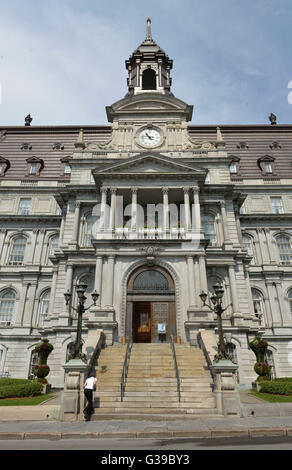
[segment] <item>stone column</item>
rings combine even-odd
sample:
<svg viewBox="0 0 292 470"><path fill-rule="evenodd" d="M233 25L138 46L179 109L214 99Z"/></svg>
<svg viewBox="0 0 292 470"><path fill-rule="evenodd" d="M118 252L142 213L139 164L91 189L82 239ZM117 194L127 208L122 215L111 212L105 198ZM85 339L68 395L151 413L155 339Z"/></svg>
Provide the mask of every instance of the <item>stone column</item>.
<svg viewBox="0 0 292 470"><path fill-rule="evenodd" d="M23 282L22 285L20 296L20 298L17 310L17 315L15 323L15 327L19 327L22 326L24 315L26 301L27 293L29 287L29 283L25 282Z"/></svg>
<svg viewBox="0 0 292 470"><path fill-rule="evenodd" d="M260 238L259 237L259 232L257 228L256 231L256 238L254 244L255 245L256 257L255 263L256 265L260 265L263 264L263 256L261 248Z"/></svg>
<svg viewBox="0 0 292 470"><path fill-rule="evenodd" d="M50 302L48 315L48 319L53 316L54 308L54 302L56 294L57 281L58 273L58 269L57 267L53 267L53 274L51 288Z"/></svg>
<svg viewBox="0 0 292 470"><path fill-rule="evenodd" d="M109 229L112 234L115 230L115 212L116 200L116 196L117 188L113 188L115 187L111 188L110 187L111 195L111 203L110 214L110 218Z"/></svg>
<svg viewBox="0 0 292 470"><path fill-rule="evenodd" d="M102 304L101 300L102 290L102 281L103 261L103 257L102 255L98 255L96 259L95 279L95 282L94 287L97 292L99 295L99 297L97 301L97 307L100 307Z"/></svg>
<svg viewBox="0 0 292 470"><path fill-rule="evenodd" d="M66 208L62 208L62 216L60 228L59 241L58 247L61 247L63 245L63 241L65 226L66 217L67 211L67 206Z"/></svg>
<svg viewBox="0 0 292 470"><path fill-rule="evenodd" d="M1 259L0 263L2 266L5 262L6 249L5 249L8 245L5 241L7 233L7 229L0 229L0 261Z"/></svg>
<svg viewBox="0 0 292 470"><path fill-rule="evenodd" d="M29 297L25 304L23 322L23 326L26 327L31 327L33 323L33 316L34 310L35 298L37 286L37 282L31 282L28 286L28 295Z"/></svg>
<svg viewBox="0 0 292 470"><path fill-rule="evenodd" d="M221 213L222 224L223 228L224 240L224 244L232 245L229 233L228 225L228 221L226 211L226 203L225 201L221 201L220 203Z"/></svg>
<svg viewBox="0 0 292 470"><path fill-rule="evenodd" d="M270 306L272 318L272 325L275 326L281 326L281 316L279 311L277 307L276 308L274 302L275 294L273 291L273 286L274 282L272 281L266 281L267 288L268 294L268 298Z"/></svg>
<svg viewBox="0 0 292 470"><path fill-rule="evenodd" d="M44 245L45 231L45 229L40 229L38 232L38 234L36 242L36 247L34 255L33 263L36 264L42 264L42 253Z"/></svg>
<svg viewBox="0 0 292 470"><path fill-rule="evenodd" d="M200 209L199 192L199 188L195 187L193 189L192 187L193 195L193 202L192 221L192 227L196 232L200 233L201 229L201 216Z"/></svg>
<svg viewBox="0 0 292 470"><path fill-rule="evenodd" d="M270 258L270 263L272 264L276 264L276 259L274 251L274 248L271 235L270 229L266 228L265 231L267 241L267 245Z"/></svg>
<svg viewBox="0 0 292 470"><path fill-rule="evenodd" d="M165 235L169 230L169 205L168 194L169 188L165 187L163 189L162 187L163 197L163 229Z"/></svg>
<svg viewBox="0 0 292 470"><path fill-rule="evenodd" d="M201 286L200 290L206 292L207 294L208 290L208 287L206 269L206 265L205 256L203 255L199 255L199 263L200 281L200 286Z"/></svg>
<svg viewBox="0 0 292 470"><path fill-rule="evenodd" d="M235 210L235 217L237 232L239 242L242 247L243 244L242 233L241 228L239 212L239 210L237 207Z"/></svg>
<svg viewBox="0 0 292 470"><path fill-rule="evenodd" d="M71 263L67 263L66 278L66 284L65 291L64 293L68 291L72 294L72 299L73 297L72 287L73 275L73 264ZM64 301L64 309L61 315L59 315L58 323L61 327L67 325L70 317L70 311L71 305L70 301L68 305L65 304L65 299Z"/></svg>
<svg viewBox="0 0 292 470"><path fill-rule="evenodd" d="M80 220L80 213L81 203L77 201L76 203L75 201L75 209L73 226L72 235L72 241L68 244L78 245L78 236Z"/></svg>
<svg viewBox="0 0 292 470"><path fill-rule="evenodd" d="M132 194L131 209L131 226L132 236L137 230L137 196L138 188L136 187L132 187L131 190Z"/></svg>
<svg viewBox="0 0 292 470"><path fill-rule="evenodd" d="M197 304L196 299L196 295L194 277L194 267L193 256L187 256L188 272L188 280L189 298L189 302L190 306L194 306Z"/></svg>
<svg viewBox="0 0 292 470"><path fill-rule="evenodd" d="M185 218L186 231L187 233L190 229L190 204L189 193L189 189L188 187L184 187L183 189L184 193L184 200Z"/></svg>
<svg viewBox="0 0 292 470"><path fill-rule="evenodd" d="M100 225L100 230L101 232L105 230L105 224L106 212L107 196L107 192L108 188L104 187L102 187L100 191L101 191L101 206Z"/></svg>
<svg viewBox="0 0 292 470"><path fill-rule="evenodd" d="M106 297L105 306L108 307L112 307L113 305L113 299L114 279L114 267L115 257L114 255L110 255L109 257L108 255L108 269L107 271L108 275L106 284L107 286Z"/></svg>
<svg viewBox="0 0 292 470"><path fill-rule="evenodd" d="M239 313L239 305L237 293L236 279L235 274L235 270L234 265L229 265L228 267L228 271L230 283L231 294L231 298L233 306L233 313Z"/></svg>
<svg viewBox="0 0 292 470"><path fill-rule="evenodd" d="M275 284L276 285L277 297L279 302L280 314L282 321L282 325L285 326L290 326L291 324L291 316L292 315L288 314L286 306L284 300L284 296L281 283L280 281L276 281Z"/></svg>
<svg viewBox="0 0 292 470"><path fill-rule="evenodd" d="M33 259L36 246L36 242L39 230L40 229L34 229L33 232L31 239L31 242L28 241L27 245L27 249L25 251L24 264L33 264ZM28 247L29 245L29 249Z"/></svg>

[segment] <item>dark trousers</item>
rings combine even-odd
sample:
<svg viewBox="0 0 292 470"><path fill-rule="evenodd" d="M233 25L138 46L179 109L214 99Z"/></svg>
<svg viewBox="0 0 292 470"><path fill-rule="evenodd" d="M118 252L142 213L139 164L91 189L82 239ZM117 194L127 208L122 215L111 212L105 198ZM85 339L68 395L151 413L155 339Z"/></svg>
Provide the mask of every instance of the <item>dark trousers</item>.
<svg viewBox="0 0 292 470"><path fill-rule="evenodd" d="M84 393L88 403L87 402L87 406L84 409L84 413L88 414L92 414L94 412L93 403L93 390L89 389L84 389Z"/></svg>

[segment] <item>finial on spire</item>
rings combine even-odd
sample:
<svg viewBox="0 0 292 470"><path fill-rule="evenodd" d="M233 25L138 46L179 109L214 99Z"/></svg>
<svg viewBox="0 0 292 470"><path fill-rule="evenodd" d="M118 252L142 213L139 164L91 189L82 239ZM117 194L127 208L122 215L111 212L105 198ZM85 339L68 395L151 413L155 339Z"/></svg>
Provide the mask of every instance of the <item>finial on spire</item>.
<svg viewBox="0 0 292 470"><path fill-rule="evenodd" d="M151 25L151 20L149 17L147 20L146 40L151 41L152 41Z"/></svg>
<svg viewBox="0 0 292 470"><path fill-rule="evenodd" d="M225 147L225 143L223 139L220 127L217 127L217 136L215 146L217 148L223 148Z"/></svg>

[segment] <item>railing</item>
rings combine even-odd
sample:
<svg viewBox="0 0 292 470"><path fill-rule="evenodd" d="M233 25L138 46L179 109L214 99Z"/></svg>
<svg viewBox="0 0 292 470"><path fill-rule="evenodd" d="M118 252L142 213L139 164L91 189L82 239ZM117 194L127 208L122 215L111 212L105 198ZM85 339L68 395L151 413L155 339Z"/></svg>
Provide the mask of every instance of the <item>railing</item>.
<svg viewBox="0 0 292 470"><path fill-rule="evenodd" d="M176 374L177 386L178 400L180 403L181 399L180 382L179 374L178 369L176 357L175 349L172 335L170 335L170 344L172 351L174 363L175 373Z"/></svg>
<svg viewBox="0 0 292 470"><path fill-rule="evenodd" d="M100 337L95 347L95 349L89 361L89 367L87 375L89 377L92 372L93 374L95 367L96 363L102 348L104 347L105 343L105 334L102 332L101 331Z"/></svg>
<svg viewBox="0 0 292 470"><path fill-rule="evenodd" d="M121 381L121 402L123 402L123 400L125 393L125 388L127 379L128 369L131 351L133 343L132 339L131 337L128 343L126 352L125 357L122 374Z"/></svg>

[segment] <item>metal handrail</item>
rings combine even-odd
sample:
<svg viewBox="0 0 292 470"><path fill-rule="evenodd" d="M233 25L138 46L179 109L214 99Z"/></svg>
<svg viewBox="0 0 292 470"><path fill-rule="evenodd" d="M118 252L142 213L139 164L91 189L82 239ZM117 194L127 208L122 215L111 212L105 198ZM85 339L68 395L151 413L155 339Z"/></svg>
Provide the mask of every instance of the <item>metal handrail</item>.
<svg viewBox="0 0 292 470"><path fill-rule="evenodd" d="M170 344L172 351L174 363L175 373L176 373L177 385L178 401L181 402L181 396L180 385L180 381L178 369L176 357L176 354L172 335L170 335Z"/></svg>
<svg viewBox="0 0 292 470"><path fill-rule="evenodd" d="M123 398L125 394L125 388L127 379L128 369L131 351L133 343L132 338L133 337L131 337L128 343L126 352L125 357L122 374L121 381L121 402L123 402Z"/></svg>

